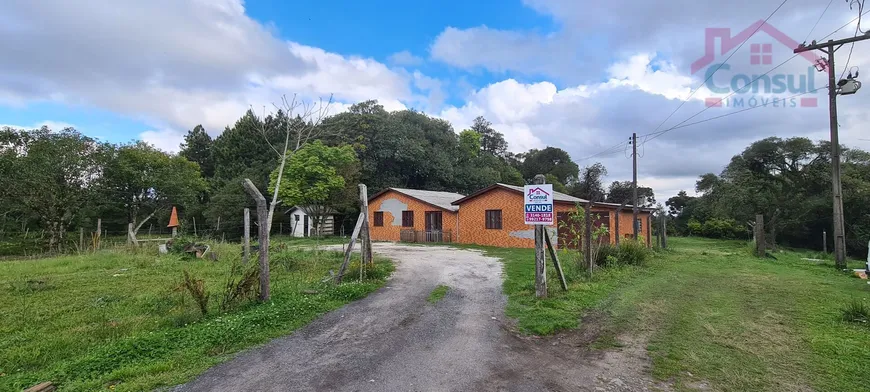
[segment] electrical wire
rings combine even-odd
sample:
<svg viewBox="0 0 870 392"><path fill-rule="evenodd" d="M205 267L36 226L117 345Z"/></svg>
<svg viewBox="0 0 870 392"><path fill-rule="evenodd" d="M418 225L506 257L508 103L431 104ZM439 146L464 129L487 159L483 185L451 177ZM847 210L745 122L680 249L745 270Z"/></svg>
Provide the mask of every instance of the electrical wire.
<svg viewBox="0 0 870 392"><path fill-rule="evenodd" d="M577 161L579 162L591 159L599 156L606 155L618 152L621 150L625 142L620 142L597 153L578 160Z"/></svg>
<svg viewBox="0 0 870 392"><path fill-rule="evenodd" d="M798 56L798 54L794 54L794 55L763 74L760 75L746 84L743 88L732 91L731 93L720 99L717 103L718 104L735 94L742 91L753 84L753 83L787 63ZM672 127L661 131L648 133L643 135L644 139L644 143L672 130L676 128ZM717 107L714 105L709 105L697 113L677 124L678 126L708 110L713 107Z"/></svg>
<svg viewBox="0 0 870 392"><path fill-rule="evenodd" d="M863 33L860 26L864 4L864 0L851 0L850 5L850 9L852 9L852 6L856 4L858 5L858 21L855 32L853 37L857 37L859 33ZM855 42L851 42L850 48L846 63L843 71L839 79L843 79L849 67L855 44Z"/></svg>
<svg viewBox="0 0 870 392"><path fill-rule="evenodd" d="M805 43L809 38L814 31L829 8L832 4L834 0L830 0L828 4L823 11L803 41Z"/></svg>
<svg viewBox="0 0 870 392"><path fill-rule="evenodd" d="M679 129L682 124L694 118L714 106L710 105L693 115L679 123L675 126L658 132L654 131L647 134L642 135L644 144L647 142L675 129ZM796 54L781 63L763 74L758 76L747 84L744 88L751 85L756 81L772 72L798 56L798 54ZM870 11L861 13L860 11L858 16L832 32L821 39L823 40L827 38L846 27L857 20L860 20L862 16L870 12ZM742 90L742 89L732 91L732 92L719 100L718 102L721 102L733 95ZM820 90L818 88L812 92ZM717 116L716 118L720 118L723 116ZM863 9L863 0L862 1L862 11ZM738 113L742 111L738 111L733 113Z"/></svg>
<svg viewBox="0 0 870 392"><path fill-rule="evenodd" d="M767 107L767 104L763 104L746 108L736 111L694 122L686 124L681 123L649 138L648 141L657 138L663 134L673 130L687 127L730 116L736 114L762 107ZM794 98L828 88L828 85L812 90L796 94L789 97L773 99L770 104L781 101L787 101ZM691 119L693 116L688 119Z"/></svg>
<svg viewBox="0 0 870 392"><path fill-rule="evenodd" d="M654 133L659 129L686 103L690 100L692 96L704 86L715 74L722 67L728 62L733 55L737 53L748 40L757 33L764 24L785 5L788 0L783 0L780 4L772 13L768 15L766 19L744 40L740 44L736 49L732 50L728 57L711 73L707 77L703 82L690 92L689 96L681 102L679 106L669 115L651 132Z"/></svg>
<svg viewBox="0 0 870 392"><path fill-rule="evenodd" d="M823 37L816 42L820 42L823 41L844 28L848 27L850 24L861 19L864 15L867 15L870 11L869 9L868 11L861 13L856 17L840 27L824 37Z"/></svg>

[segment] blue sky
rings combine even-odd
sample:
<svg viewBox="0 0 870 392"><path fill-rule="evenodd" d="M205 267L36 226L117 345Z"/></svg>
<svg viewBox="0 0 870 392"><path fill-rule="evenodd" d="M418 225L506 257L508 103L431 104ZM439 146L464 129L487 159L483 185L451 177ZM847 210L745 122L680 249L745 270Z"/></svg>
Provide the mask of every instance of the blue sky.
<svg viewBox="0 0 870 392"><path fill-rule="evenodd" d="M421 1L372 1L291 2L272 0L91 0L86 7L64 0L0 1L0 51L8 58L0 64L0 123L22 127L71 125L85 134L114 142L142 139L168 151L176 151L186 131L201 123L214 137L251 107L269 107L284 94L297 94L304 100L334 96L333 114L361 100L376 99L389 110L416 109L450 122L456 131L468 127L476 116L485 116L517 152L549 145L565 149L581 166L600 161L608 167L608 180L626 180L631 166L614 146L635 132L642 135L693 117L693 121L719 116L731 108L705 111L704 98L716 96L704 88L689 97L704 77L689 71L689 65L704 53L705 28L716 27L739 31L770 14L780 2L740 0L728 4L688 0L624 3L587 0ZM641 162L640 180L665 195L692 188L697 175L717 171L752 141L768 136L826 138L826 106L789 112L760 109L668 133L644 146L654 152ZM789 0L769 21L791 38L821 37L855 18L855 11L837 1L823 14L826 3L813 0ZM870 121L866 109L870 94L857 94L840 102L841 136L847 144L865 145L860 127ZM748 45L733 57L731 73L757 74L765 69L747 67ZM855 49L849 67L867 65L870 51ZM776 72L805 74L806 64L794 60ZM790 57L790 49L776 45L775 59ZM831 38L842 38L855 32L854 22ZM749 39L753 43L770 43L764 34ZM718 81L732 76L716 74Z"/></svg>

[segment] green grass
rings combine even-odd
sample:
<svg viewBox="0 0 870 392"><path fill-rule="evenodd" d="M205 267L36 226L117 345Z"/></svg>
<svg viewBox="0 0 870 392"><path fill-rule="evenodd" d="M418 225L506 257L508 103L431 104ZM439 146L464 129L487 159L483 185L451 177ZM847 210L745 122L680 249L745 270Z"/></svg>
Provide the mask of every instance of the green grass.
<svg viewBox="0 0 870 392"><path fill-rule="evenodd" d="M438 285L430 294L427 300L431 303L436 303L442 299L443 299L449 290L449 287L445 285Z"/></svg>
<svg viewBox="0 0 870 392"><path fill-rule="evenodd" d="M363 297L382 286L393 265L381 259L366 274L367 280L358 282L359 261L353 261L345 283L338 287L320 282L332 270L337 270L342 256L336 252L312 252L289 248L271 251L272 301L265 303L246 302L222 314L219 305L232 260L239 260L240 245L223 244L216 246L221 261L213 262L203 259L185 259L172 255L158 256L156 251L104 251L90 255L57 257L37 260L0 262L0 390L20 390L41 381L52 381L64 390L98 390L113 385L115 390L139 391L186 382L208 368L231 357L233 353L289 333L326 312ZM183 270L204 281L206 289L211 293L207 316L203 317L189 294L179 289Z"/></svg>
<svg viewBox="0 0 870 392"><path fill-rule="evenodd" d="M529 250L488 249L488 254L505 259L505 292L508 297L507 314L516 318L519 328L527 333L548 334L561 330L582 327L579 320L583 314L594 311L606 316L595 321L603 332L592 348L619 345L617 337L627 334L645 339L653 363L652 374L656 379L672 382L678 390L689 390L694 382L707 382L714 391L788 391L812 389L830 391L867 391L866 369L870 369L870 327L865 323L844 321L844 310L860 308L854 300L870 306L870 287L866 282L835 270L829 257L822 262L800 260L818 255L792 250L772 253L777 259L752 257L745 242L673 237L669 242L671 250L661 252L644 267L623 267L601 270L589 279L573 270L569 293L562 293L551 270L549 298L541 301L534 298L533 252ZM852 262L849 267L859 268L862 263ZM570 262L563 262L566 268L573 268Z"/></svg>

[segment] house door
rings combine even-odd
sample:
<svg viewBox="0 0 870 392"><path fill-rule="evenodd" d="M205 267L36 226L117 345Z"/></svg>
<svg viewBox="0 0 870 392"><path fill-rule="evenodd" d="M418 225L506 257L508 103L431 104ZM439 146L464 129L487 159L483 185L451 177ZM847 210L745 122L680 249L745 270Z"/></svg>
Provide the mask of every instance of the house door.
<svg viewBox="0 0 870 392"><path fill-rule="evenodd" d="M426 242L442 242L442 211L428 211L424 213L425 217L425 234Z"/></svg>
<svg viewBox="0 0 870 392"><path fill-rule="evenodd" d="M307 215L305 215L303 219L303 235L304 237L308 237L309 235L309 216Z"/></svg>

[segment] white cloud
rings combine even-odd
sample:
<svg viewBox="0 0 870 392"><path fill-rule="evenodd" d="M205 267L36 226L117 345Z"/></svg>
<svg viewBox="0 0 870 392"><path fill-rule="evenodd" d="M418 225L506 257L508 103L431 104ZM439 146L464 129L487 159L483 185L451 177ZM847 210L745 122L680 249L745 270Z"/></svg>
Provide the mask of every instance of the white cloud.
<svg viewBox="0 0 870 392"><path fill-rule="evenodd" d="M419 65L423 63L423 59L421 57L414 55L405 49L404 51L394 53L388 57L388 62L395 65L402 66L415 66Z"/></svg>
<svg viewBox="0 0 870 392"><path fill-rule="evenodd" d="M163 151L176 153L180 150L180 145L183 141L185 135L175 130L167 129L161 130L151 130L140 133L141 140L150 144Z"/></svg>
<svg viewBox="0 0 870 392"><path fill-rule="evenodd" d="M440 100L438 81L421 74L392 69L370 58L347 56L277 38L270 29L246 15L242 0L188 0L180 1L160 0L149 2L104 0L81 7L59 0L44 0L32 2L3 2L0 6L0 32L6 39L0 41L0 52L16 54L17 61L0 62L0 105L23 106L36 101L52 101L72 105L101 108L144 122L157 130L141 134L149 139L164 140L172 133L179 135L200 123L214 135L232 124L250 107L271 107L283 94L298 94L305 99L328 98L331 93L339 104L377 98L388 110L405 109L407 104L428 105L434 96ZM430 90L428 95L416 94L411 88L415 85Z"/></svg>

